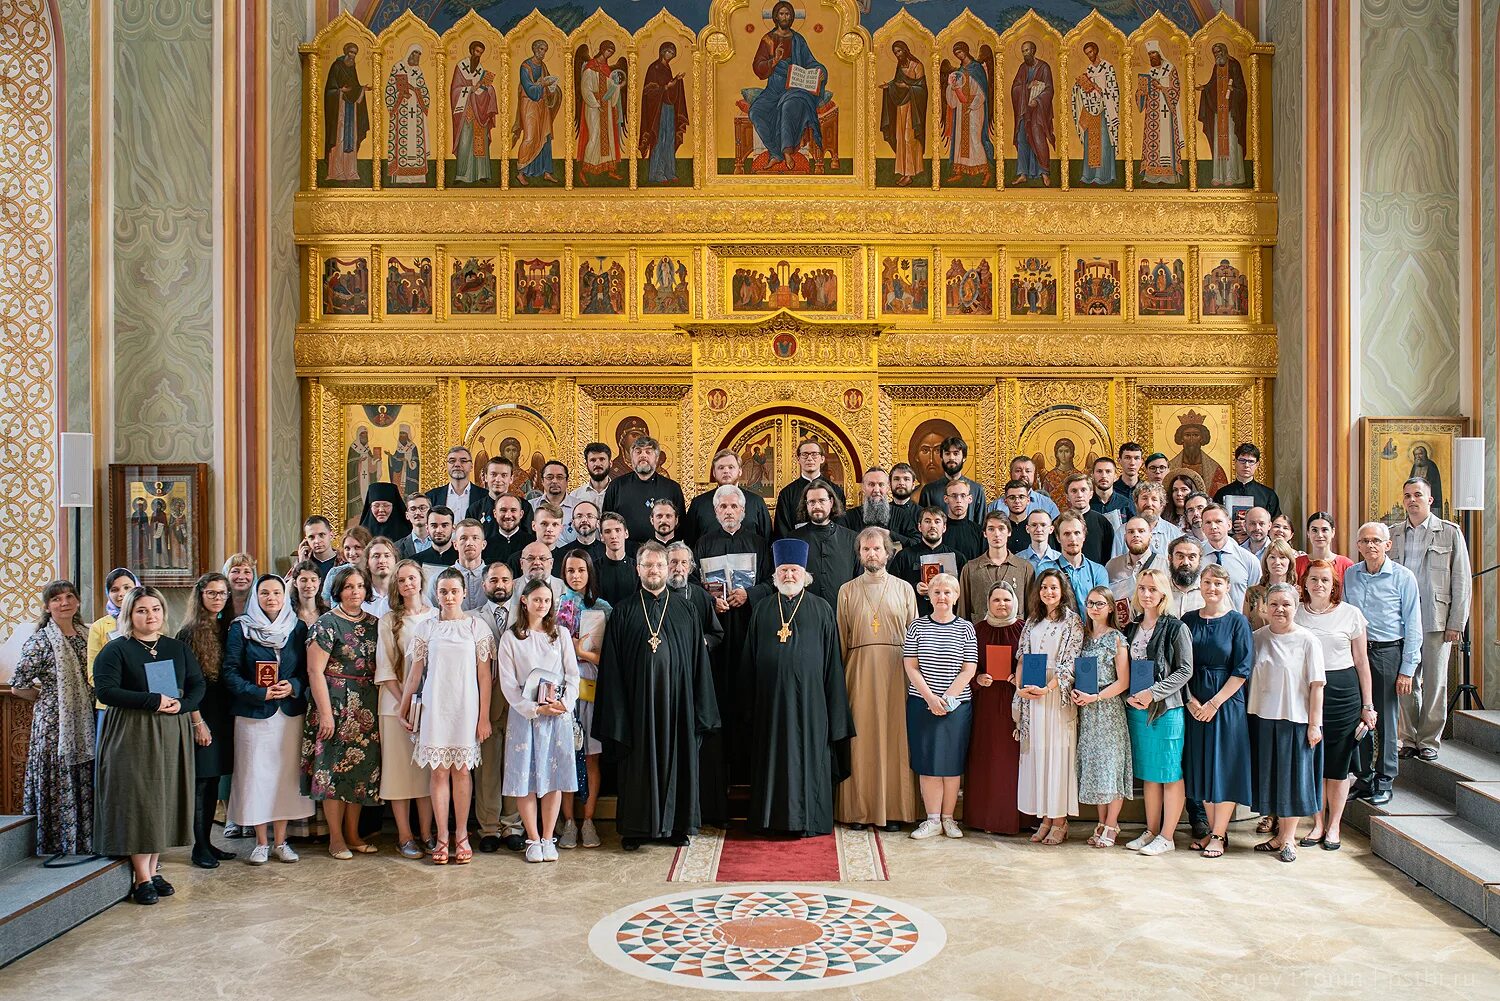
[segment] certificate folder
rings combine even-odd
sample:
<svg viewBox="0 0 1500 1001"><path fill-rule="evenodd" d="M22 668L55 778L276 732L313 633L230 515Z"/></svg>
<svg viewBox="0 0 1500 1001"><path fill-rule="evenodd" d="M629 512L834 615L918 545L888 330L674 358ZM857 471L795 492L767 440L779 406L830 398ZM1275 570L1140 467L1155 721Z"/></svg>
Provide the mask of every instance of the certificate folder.
<svg viewBox="0 0 1500 1001"><path fill-rule="evenodd" d="M1044 688L1047 683L1047 654L1024 654L1022 658L1022 687L1031 687Z"/></svg>
<svg viewBox="0 0 1500 1001"><path fill-rule="evenodd" d="M1154 660L1131 660L1130 665L1130 692L1132 696L1151 688L1155 681L1154 674Z"/></svg>
<svg viewBox="0 0 1500 1001"><path fill-rule="evenodd" d="M1082 693L1090 695L1098 695L1099 689L1098 669L1099 663L1097 657L1077 657L1075 663L1074 689Z"/></svg>
<svg viewBox="0 0 1500 1001"><path fill-rule="evenodd" d="M176 699L181 695L177 680L175 663L170 659L146 662L145 669L149 692Z"/></svg>
<svg viewBox="0 0 1500 1001"><path fill-rule="evenodd" d="M1009 681L1013 674L1014 655L1012 647L1007 645L985 647L985 673L997 681Z"/></svg>

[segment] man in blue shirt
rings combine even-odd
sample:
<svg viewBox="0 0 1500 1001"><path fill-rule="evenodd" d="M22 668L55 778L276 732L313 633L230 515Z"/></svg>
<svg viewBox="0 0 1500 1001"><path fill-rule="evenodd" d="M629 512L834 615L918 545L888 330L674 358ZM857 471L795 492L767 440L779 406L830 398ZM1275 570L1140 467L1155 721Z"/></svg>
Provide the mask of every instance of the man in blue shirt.
<svg viewBox="0 0 1500 1001"><path fill-rule="evenodd" d="M1360 526L1356 541L1361 560L1349 567L1343 579L1344 599L1361 610L1367 622L1367 644L1373 703L1377 718L1376 729L1361 742L1356 758L1357 784L1354 795L1369 797L1377 806L1391 800L1393 782L1398 772L1398 678L1411 679L1417 671L1423 650L1423 624L1417 579L1411 571L1388 556L1392 546L1389 528L1383 522L1373 521Z"/></svg>
<svg viewBox="0 0 1500 1001"><path fill-rule="evenodd" d="M1059 512L1058 504L1047 493L1037 488L1038 479L1036 466L1034 460L1024 455L1019 455L1012 459L1010 466L1010 480L1019 480L1026 483L1030 492L1028 511L1045 511L1050 518L1055 518Z"/></svg>
<svg viewBox="0 0 1500 1001"><path fill-rule="evenodd" d="M1055 564L1068 578L1073 591L1079 614L1086 619L1085 602L1089 592L1094 586L1108 586L1108 576L1103 566L1085 557L1083 553L1086 538L1087 526L1083 516L1074 510L1068 510L1060 514L1053 526L1060 552ZM1039 513L1028 517L1042 517Z"/></svg>
<svg viewBox="0 0 1500 1001"><path fill-rule="evenodd" d="M1034 573L1039 575L1041 571L1050 567L1057 567L1062 554L1051 546L1049 541L1052 529L1052 519L1045 511L1035 510L1026 515L1026 529L1031 544L1018 554L1032 564Z"/></svg>

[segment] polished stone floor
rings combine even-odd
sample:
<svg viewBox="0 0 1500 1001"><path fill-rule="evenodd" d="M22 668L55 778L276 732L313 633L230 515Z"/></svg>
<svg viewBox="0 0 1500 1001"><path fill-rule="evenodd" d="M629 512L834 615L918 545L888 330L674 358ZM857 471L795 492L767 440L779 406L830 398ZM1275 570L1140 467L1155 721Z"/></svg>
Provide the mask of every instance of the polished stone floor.
<svg viewBox="0 0 1500 1001"><path fill-rule="evenodd" d="M1251 852L1252 827L1237 823L1230 855L1212 862L1185 850L1154 859L1083 845L1089 825L1075 824L1072 842L1056 849L974 834L959 842L885 838L891 881L843 884L846 891L866 890L925 910L947 930L944 950L920 968L878 982L813 992L811 996L849 1001L1048 998L1163 999L1353 998L1489 998L1500 996L1500 939L1375 857L1352 830L1337 854L1307 848L1291 866ZM673 850L655 845L624 855L606 830L604 849L565 852L557 865L526 865L515 854L477 855L471 866L442 868L404 860L390 851L338 863L309 845L300 864L254 868L232 861L212 873L189 868L184 851L168 855L165 873L179 891L153 908L122 903L0 972L0 998L34 1001L98 997L119 1001L154 999L507 999L648 999L705 996L625 975L590 954L588 931L606 913L686 886L665 882Z"/></svg>

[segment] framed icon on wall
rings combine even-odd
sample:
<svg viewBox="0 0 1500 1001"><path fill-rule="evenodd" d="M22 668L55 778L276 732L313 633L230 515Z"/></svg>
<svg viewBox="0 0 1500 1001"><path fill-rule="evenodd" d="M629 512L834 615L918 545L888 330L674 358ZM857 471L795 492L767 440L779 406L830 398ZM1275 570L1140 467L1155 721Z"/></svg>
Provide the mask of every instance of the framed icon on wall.
<svg viewBox="0 0 1500 1001"><path fill-rule="evenodd" d="M109 464L112 520L110 547L112 565L132 569L142 584L163 587L188 587L206 570L208 533L207 463L119 464Z"/></svg>

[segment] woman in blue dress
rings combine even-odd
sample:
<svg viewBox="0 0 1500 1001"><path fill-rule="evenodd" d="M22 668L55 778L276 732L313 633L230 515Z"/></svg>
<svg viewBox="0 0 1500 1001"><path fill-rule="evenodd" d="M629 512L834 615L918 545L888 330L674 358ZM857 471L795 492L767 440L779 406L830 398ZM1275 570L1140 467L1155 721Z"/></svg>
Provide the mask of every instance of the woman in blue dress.
<svg viewBox="0 0 1500 1001"><path fill-rule="evenodd" d="M1194 669L1188 683L1184 768L1187 798L1203 800L1211 829L1209 836L1192 844L1206 858L1220 858L1227 846L1227 827L1237 804L1250 802L1252 789L1245 685L1253 667L1253 638L1248 619L1230 605L1228 572L1218 565L1204 566L1199 582L1205 606L1182 617L1192 637Z"/></svg>

